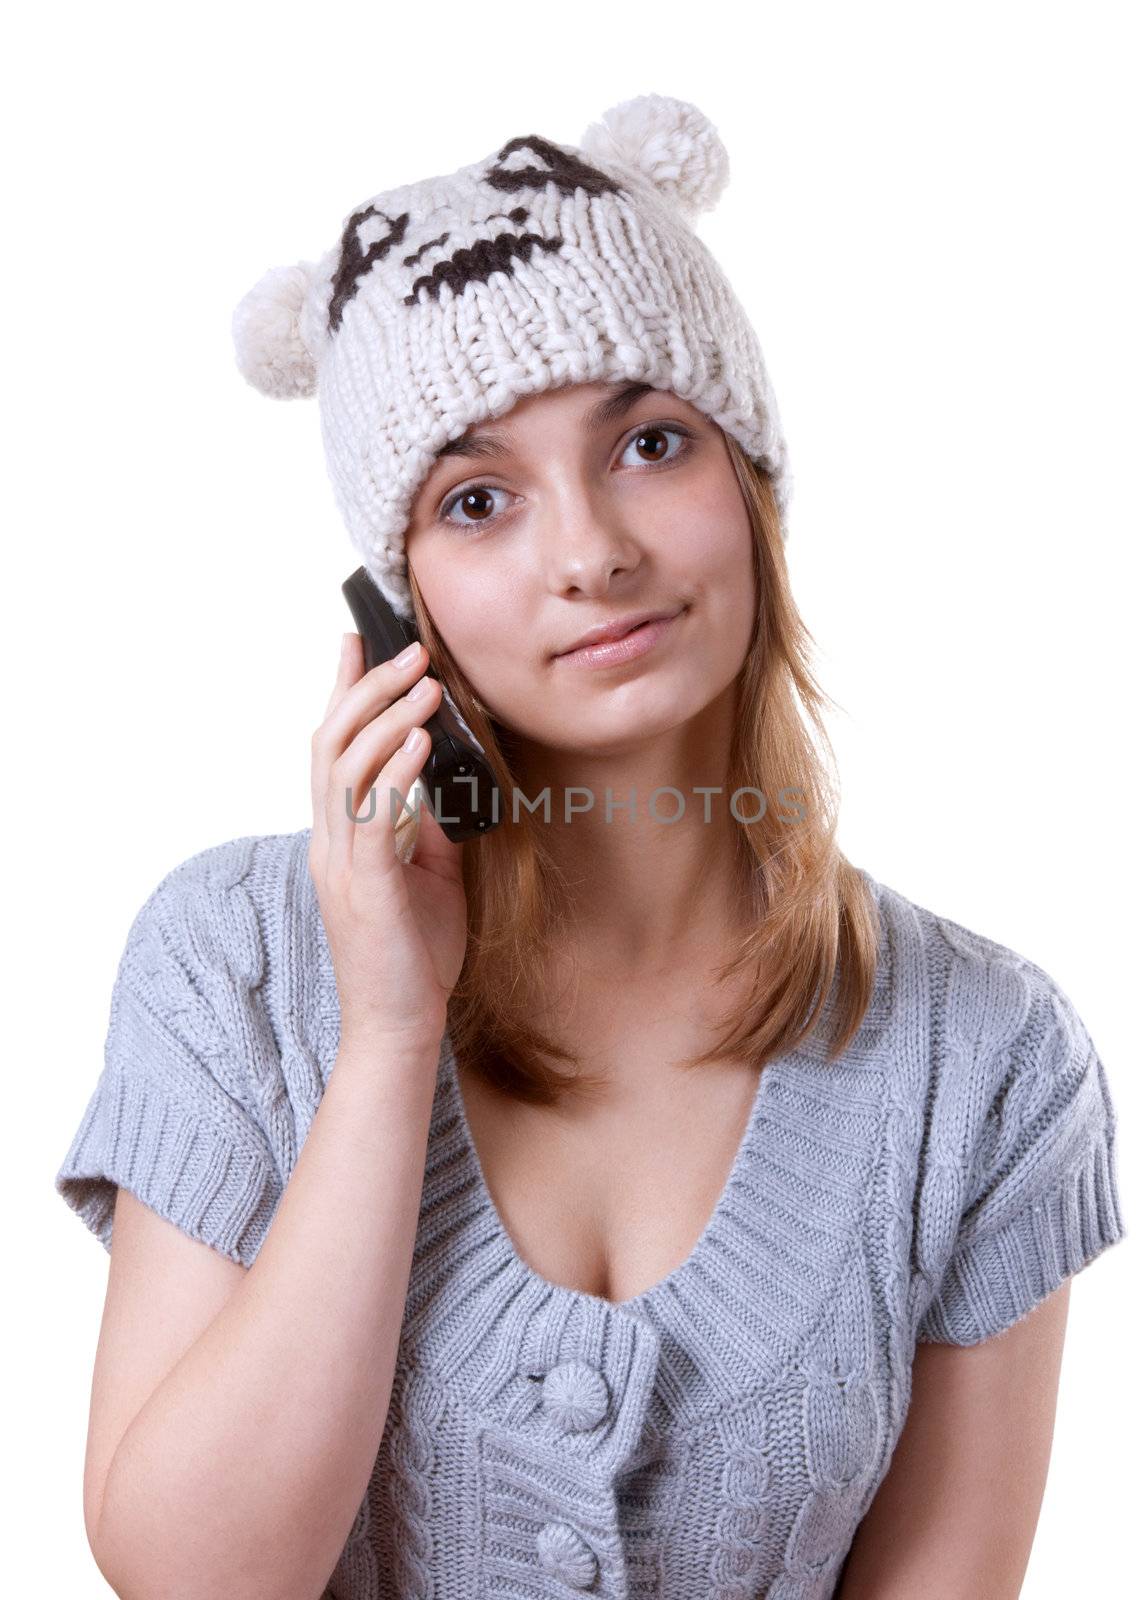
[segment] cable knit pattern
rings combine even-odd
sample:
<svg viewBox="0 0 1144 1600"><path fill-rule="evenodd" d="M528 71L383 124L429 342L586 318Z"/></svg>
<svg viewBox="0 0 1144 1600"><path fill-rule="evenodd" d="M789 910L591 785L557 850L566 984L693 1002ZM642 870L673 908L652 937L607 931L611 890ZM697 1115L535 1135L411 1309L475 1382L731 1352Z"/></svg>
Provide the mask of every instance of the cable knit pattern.
<svg viewBox="0 0 1144 1600"><path fill-rule="evenodd" d="M739 1150L709 1222L687 1260L642 1294L617 1304L545 1281L519 1257L490 1199L466 1120L448 1034L442 1042L417 1231L391 1402L369 1486L323 1600L463 1600L586 1593L621 1600L831 1600L857 1528L887 1470L907 1412L917 1341L975 1344L1019 1320L1060 1283L1125 1235L1116 1182L1116 1120L1103 1065L1077 1012L1055 981L1027 958L923 908L864 874L880 912L881 938L874 994L861 1028L840 1061L826 1062L833 999L816 1034L764 1069ZM336 982L307 863L309 830L220 843L180 863L154 890L131 924L112 995L103 1069L55 1182L57 1190L110 1250L115 1187L122 1184L186 1232L249 1267L265 1237L332 1070L340 1037Z"/></svg>
<svg viewBox="0 0 1144 1600"><path fill-rule="evenodd" d="M766 1517L759 1513L766 1504L772 1471L769 1459L768 1418L734 1413L719 1430L726 1461L720 1478L715 1521L715 1538L706 1591L733 1600L752 1600L760 1591L760 1571L765 1554Z"/></svg>

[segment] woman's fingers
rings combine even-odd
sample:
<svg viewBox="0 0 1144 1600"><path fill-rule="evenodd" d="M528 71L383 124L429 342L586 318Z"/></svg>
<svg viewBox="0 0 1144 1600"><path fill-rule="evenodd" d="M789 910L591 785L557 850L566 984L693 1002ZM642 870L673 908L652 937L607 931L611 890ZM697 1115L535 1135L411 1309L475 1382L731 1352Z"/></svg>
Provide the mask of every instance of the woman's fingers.
<svg viewBox="0 0 1144 1600"><path fill-rule="evenodd" d="M420 740L420 748L401 750L406 735L429 718L442 702L440 683L427 674L428 655L418 643L411 658L399 666L395 657L366 672L362 639L349 634L323 721L313 736L311 769L314 818L311 859L317 871L347 872L356 849L379 862L382 872L390 870L390 857L396 856L394 835L405 801L428 756L428 738Z"/></svg>
<svg viewBox="0 0 1144 1600"><path fill-rule="evenodd" d="M406 737L440 706L441 692L438 682L426 676L420 680L421 693L411 698L405 694L366 724L330 767L326 798L327 851L331 866L347 867L356 849L364 849L386 860L394 854L394 833L403 802L423 766L428 753L429 741L424 732L411 751L403 748Z"/></svg>
<svg viewBox="0 0 1144 1600"><path fill-rule="evenodd" d="M458 847L450 844L431 816L422 815L421 826L435 825L415 854L429 869L422 872L398 857L396 835L410 791L416 791L431 749L424 723L440 708L444 693L440 682L428 674L428 656L420 644L401 666L391 659L366 672L363 641L355 634L347 640L324 718L312 737L312 798L315 811L309 862L337 975L344 1028L385 1026L401 1030L444 1027L440 998L455 984L465 951L465 902Z"/></svg>
<svg viewBox="0 0 1144 1600"><path fill-rule="evenodd" d="M398 667L397 657L380 663L368 672L364 671L359 641L353 677L348 685L333 702L317 734L331 762L347 748L356 734L397 698L406 693L427 670L428 658L423 646L417 645L414 657Z"/></svg>
<svg viewBox="0 0 1144 1600"><path fill-rule="evenodd" d="M354 633L346 633L343 637L335 683L323 714L323 722L328 716L347 690L351 683L360 677L364 668L362 654L362 637Z"/></svg>
<svg viewBox="0 0 1144 1600"><path fill-rule="evenodd" d="M323 859L326 846L325 790L329 775L323 770L319 755L319 744L322 730L331 713L341 700L351 685L364 672L363 643L361 636L355 633L343 634L335 683L328 700L319 729L315 730L311 743L311 797L313 818L310 853L311 861Z"/></svg>
<svg viewBox="0 0 1144 1600"><path fill-rule="evenodd" d="M327 820L326 801L332 764L343 754L357 733L413 683L428 663L423 647L418 644L416 656L399 669L393 660L381 663L368 673L364 668L364 641L357 633L344 636L342 654L335 683L322 721L311 739L311 797L316 827L325 831Z"/></svg>

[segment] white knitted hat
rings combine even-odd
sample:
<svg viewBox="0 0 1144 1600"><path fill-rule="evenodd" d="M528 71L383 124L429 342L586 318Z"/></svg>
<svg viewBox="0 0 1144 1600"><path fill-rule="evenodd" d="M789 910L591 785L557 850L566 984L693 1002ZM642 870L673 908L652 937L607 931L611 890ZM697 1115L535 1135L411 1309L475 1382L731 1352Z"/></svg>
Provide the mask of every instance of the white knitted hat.
<svg viewBox="0 0 1144 1600"><path fill-rule="evenodd" d="M232 329L239 371L258 390L274 398L318 396L327 467L341 513L369 574L401 616L413 619L404 546L410 506L439 449L474 423L498 417L525 395L574 383L632 380L674 393L714 420L771 474L785 534L790 481L785 440L757 337L722 271L694 229L698 214L713 207L729 178L728 154L712 123L693 104L650 93L618 104L587 129L578 148L533 135L514 137L473 166L376 195L345 218L338 243L320 259L269 270L235 308Z"/></svg>

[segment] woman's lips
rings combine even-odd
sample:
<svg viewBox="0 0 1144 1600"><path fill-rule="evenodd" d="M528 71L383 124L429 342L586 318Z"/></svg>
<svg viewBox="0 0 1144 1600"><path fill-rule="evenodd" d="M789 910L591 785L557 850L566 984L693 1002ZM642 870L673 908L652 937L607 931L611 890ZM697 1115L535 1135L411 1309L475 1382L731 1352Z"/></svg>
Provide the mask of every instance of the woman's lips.
<svg viewBox="0 0 1144 1600"><path fill-rule="evenodd" d="M561 664L583 667L604 667L624 663L644 655L654 647L684 614L685 608L674 616L643 623L620 639L585 647L559 655L554 659Z"/></svg>

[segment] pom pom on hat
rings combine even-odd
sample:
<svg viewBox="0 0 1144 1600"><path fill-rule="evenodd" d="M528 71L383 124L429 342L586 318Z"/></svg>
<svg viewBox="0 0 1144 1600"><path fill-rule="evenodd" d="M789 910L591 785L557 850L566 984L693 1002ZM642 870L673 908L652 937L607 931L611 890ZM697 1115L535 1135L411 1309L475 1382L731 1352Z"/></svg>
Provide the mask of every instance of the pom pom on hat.
<svg viewBox="0 0 1144 1600"><path fill-rule="evenodd" d="M714 207L729 179L729 155L711 120L693 104L673 97L649 93L614 105L586 129L579 146L584 156L605 163L618 163L643 173L675 205L690 226L699 214Z"/></svg>
<svg viewBox="0 0 1144 1600"><path fill-rule="evenodd" d="M315 393L317 385L317 364L302 335L303 308L314 281L315 266L305 261L268 270L235 307L232 319L232 334L238 368L247 382L272 399L308 398Z"/></svg>

